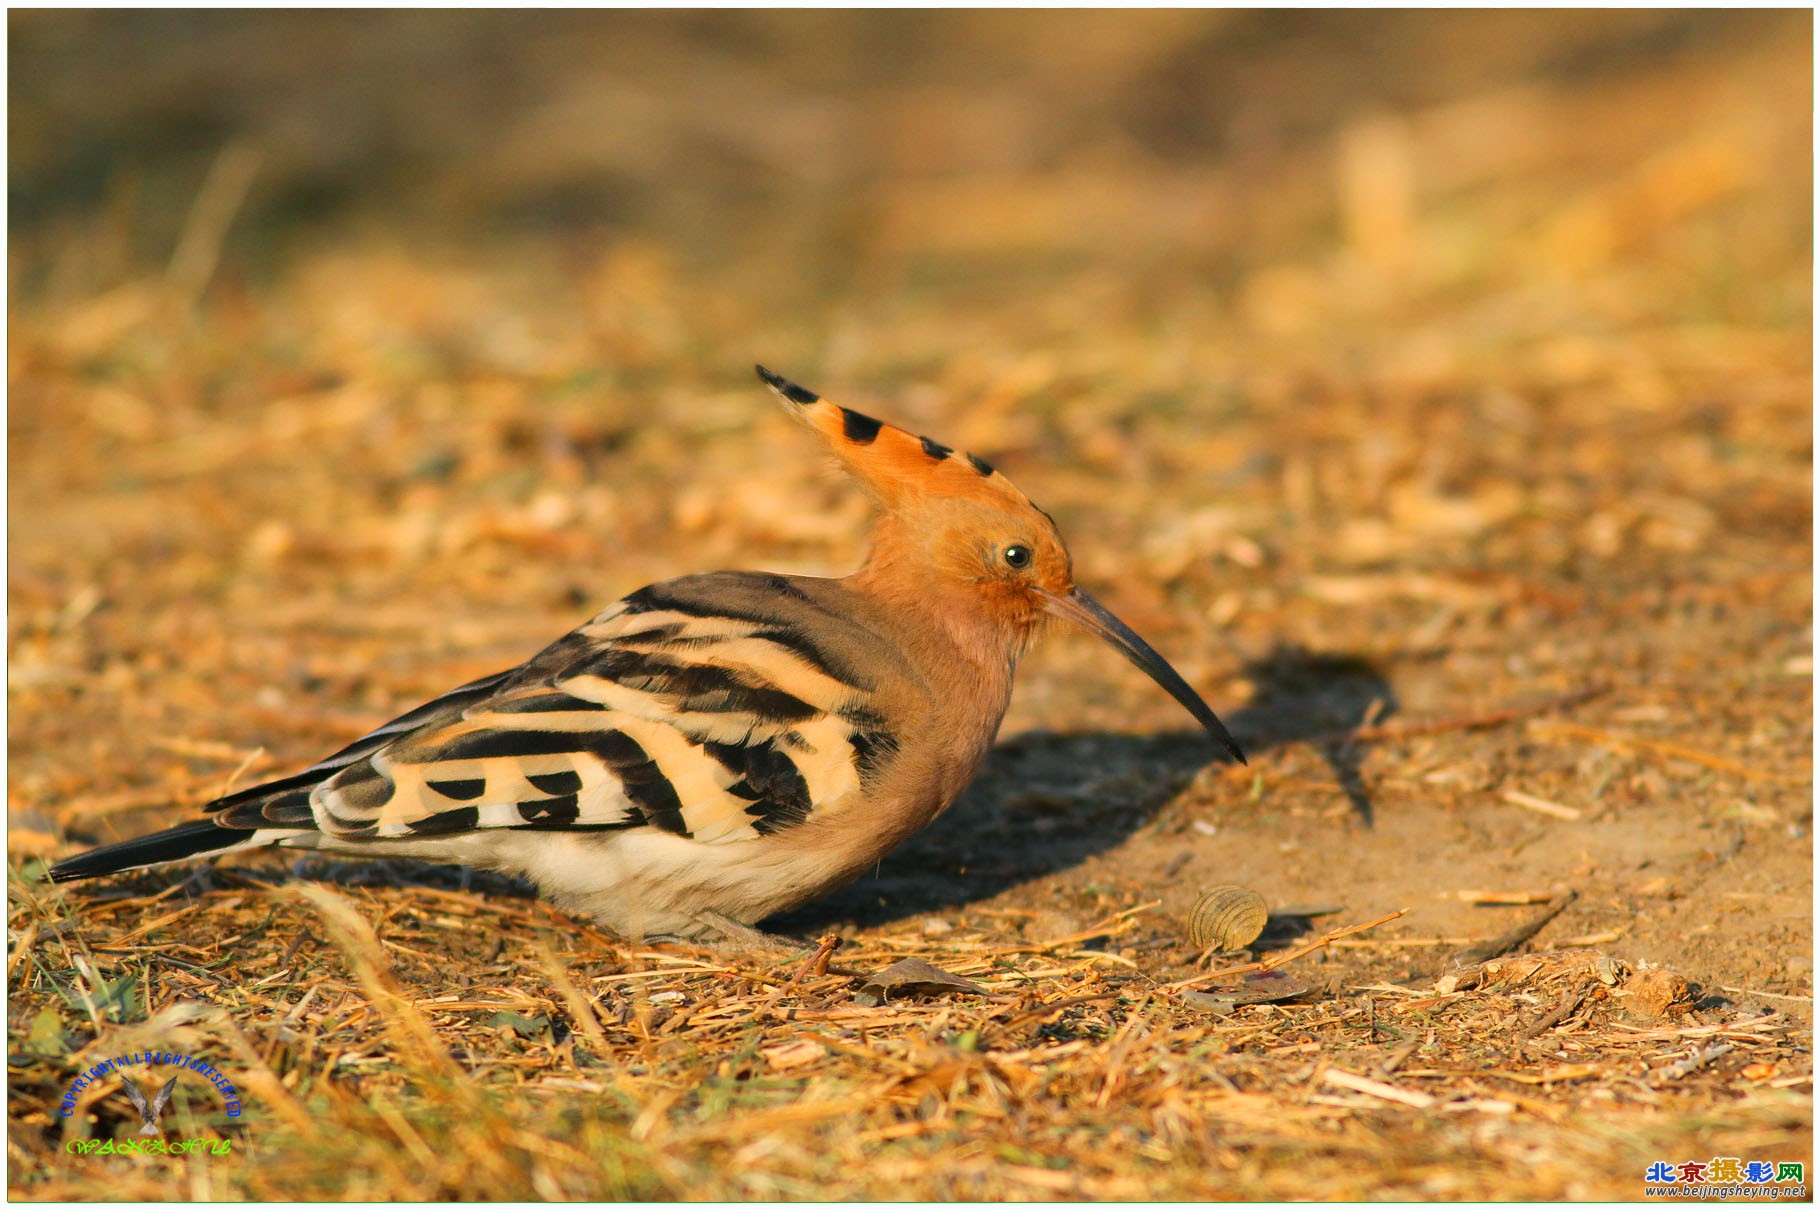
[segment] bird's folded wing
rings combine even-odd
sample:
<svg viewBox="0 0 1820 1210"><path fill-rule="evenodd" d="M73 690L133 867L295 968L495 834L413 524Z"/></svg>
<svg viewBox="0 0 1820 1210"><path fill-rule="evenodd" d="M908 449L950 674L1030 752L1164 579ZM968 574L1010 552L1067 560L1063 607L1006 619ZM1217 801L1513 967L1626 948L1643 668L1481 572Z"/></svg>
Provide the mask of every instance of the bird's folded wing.
<svg viewBox="0 0 1820 1210"><path fill-rule="evenodd" d="M750 838L801 823L813 812L839 810L895 751L895 737L868 708L865 687L836 660L824 658L801 628L762 618L676 606L635 594L513 672L471 684L382 728L323 763L343 762L307 794L315 826L347 839L442 835L496 827L523 829L612 829L651 827L709 842Z"/></svg>
<svg viewBox="0 0 1820 1210"><path fill-rule="evenodd" d="M466 705L482 700L523 668L485 676L454 689L363 735L360 739L297 774L244 789L212 801L205 807L223 826L253 828L268 825L310 824L313 820L310 793L327 778L374 753L405 734L438 719L457 716Z"/></svg>

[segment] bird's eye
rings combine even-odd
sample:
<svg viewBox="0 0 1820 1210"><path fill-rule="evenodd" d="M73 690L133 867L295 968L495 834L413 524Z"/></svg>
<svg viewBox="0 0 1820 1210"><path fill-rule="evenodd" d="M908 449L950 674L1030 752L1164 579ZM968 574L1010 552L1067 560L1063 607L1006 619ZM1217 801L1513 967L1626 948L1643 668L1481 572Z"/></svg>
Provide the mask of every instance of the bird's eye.
<svg viewBox="0 0 1820 1210"><path fill-rule="evenodd" d="M1003 552L1003 558L1007 566L1015 570L1025 570L1031 565L1033 555L1029 547L1019 544L1013 544L1005 548Z"/></svg>

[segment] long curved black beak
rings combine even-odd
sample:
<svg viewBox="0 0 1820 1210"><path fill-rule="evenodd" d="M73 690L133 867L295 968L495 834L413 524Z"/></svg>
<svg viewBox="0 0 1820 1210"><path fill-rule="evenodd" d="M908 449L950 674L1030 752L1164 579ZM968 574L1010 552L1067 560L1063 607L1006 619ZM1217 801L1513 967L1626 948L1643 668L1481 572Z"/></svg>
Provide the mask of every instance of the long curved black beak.
<svg viewBox="0 0 1820 1210"><path fill-rule="evenodd" d="M1109 642L1188 710L1213 738L1219 742L1241 764L1248 763L1240 747L1208 705L1154 649L1114 615L1081 589L1076 587L1065 595L1042 592L1046 610L1095 634Z"/></svg>

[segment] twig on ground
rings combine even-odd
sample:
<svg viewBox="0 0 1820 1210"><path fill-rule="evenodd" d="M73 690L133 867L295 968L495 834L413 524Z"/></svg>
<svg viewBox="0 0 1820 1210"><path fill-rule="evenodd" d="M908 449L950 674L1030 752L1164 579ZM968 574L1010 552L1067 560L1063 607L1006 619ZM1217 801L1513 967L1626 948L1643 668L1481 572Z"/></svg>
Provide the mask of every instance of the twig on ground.
<svg viewBox="0 0 1820 1210"><path fill-rule="evenodd" d="M1457 970L1493 959L1514 950L1533 937L1578 897L1577 891L1570 889L1559 896L1540 912L1522 925L1478 944L1461 949L1450 956L1443 967L1443 971Z"/></svg>
<svg viewBox="0 0 1820 1210"><path fill-rule="evenodd" d="M1557 720L1546 720L1531 724L1535 730L1557 733L1587 740L1618 751L1641 751L1688 761L1748 779L1789 783L1806 782L1810 776L1772 773L1753 768L1731 759L1675 743L1626 735L1599 728Z"/></svg>
<svg viewBox="0 0 1820 1210"><path fill-rule="evenodd" d="M1371 921L1334 930L1313 941L1306 943L1287 952L1254 962L1221 969L1166 985L1164 990L1174 990L1204 983L1212 979L1233 975L1269 971L1329 946L1338 939L1374 928L1406 915L1409 909L1399 909Z"/></svg>
<svg viewBox="0 0 1820 1210"><path fill-rule="evenodd" d="M1531 811L1555 818L1572 821L1582 818L1582 812L1575 808L1514 790L1506 790L1502 796L1505 801Z"/></svg>
<svg viewBox="0 0 1820 1210"><path fill-rule="evenodd" d="M1533 1024L1521 1032L1520 1037L1526 1041L1530 1040L1565 1021L1579 1008L1594 985L1593 981L1587 981L1564 991L1557 1005Z"/></svg>
<svg viewBox="0 0 1820 1210"><path fill-rule="evenodd" d="M1431 1108L1435 1103L1435 1098L1427 1094L1416 1092L1364 1077L1336 1068L1329 1068L1323 1074L1322 1083L1420 1109Z"/></svg>
<svg viewBox="0 0 1820 1210"><path fill-rule="evenodd" d="M1612 686L1602 684L1587 687L1527 705L1510 707L1482 713L1445 718L1363 726L1326 733L1309 738L1308 743L1381 742L1453 732L1489 729L1575 706L1609 692Z"/></svg>
<svg viewBox="0 0 1820 1210"><path fill-rule="evenodd" d="M1768 999L1785 1000L1798 1003L1813 1004L1813 996L1807 996L1770 992L1727 985L1721 985L1721 990L1739 994Z"/></svg>

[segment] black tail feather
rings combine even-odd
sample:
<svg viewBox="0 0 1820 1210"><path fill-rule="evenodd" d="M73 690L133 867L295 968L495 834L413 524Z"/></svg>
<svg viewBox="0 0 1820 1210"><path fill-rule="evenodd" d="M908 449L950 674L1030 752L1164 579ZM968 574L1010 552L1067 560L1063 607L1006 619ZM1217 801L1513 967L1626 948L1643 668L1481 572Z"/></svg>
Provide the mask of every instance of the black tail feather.
<svg viewBox="0 0 1820 1210"><path fill-rule="evenodd" d="M251 832L219 826L213 819L203 819L138 838L96 848L62 861L49 870L51 882L69 882L196 856L233 846L250 838Z"/></svg>

